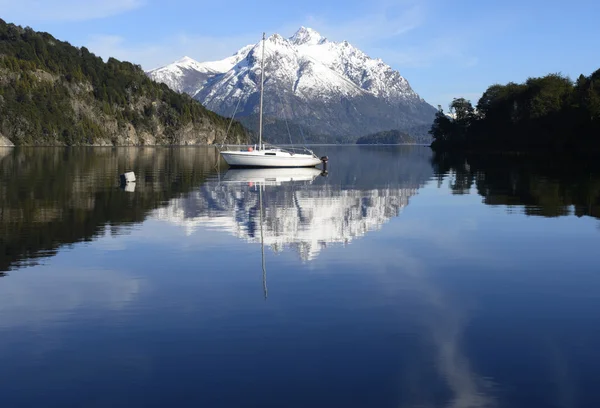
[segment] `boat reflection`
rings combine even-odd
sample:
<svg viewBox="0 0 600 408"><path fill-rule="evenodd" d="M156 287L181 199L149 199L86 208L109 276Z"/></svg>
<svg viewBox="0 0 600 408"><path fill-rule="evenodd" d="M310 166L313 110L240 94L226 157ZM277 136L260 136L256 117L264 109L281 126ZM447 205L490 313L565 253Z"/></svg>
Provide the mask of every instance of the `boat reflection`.
<svg viewBox="0 0 600 408"><path fill-rule="evenodd" d="M239 169L231 168L226 171L221 180L223 183L258 183L264 185L280 185L281 183L299 181L307 181L311 182L324 173L320 170L315 168L269 168Z"/></svg>

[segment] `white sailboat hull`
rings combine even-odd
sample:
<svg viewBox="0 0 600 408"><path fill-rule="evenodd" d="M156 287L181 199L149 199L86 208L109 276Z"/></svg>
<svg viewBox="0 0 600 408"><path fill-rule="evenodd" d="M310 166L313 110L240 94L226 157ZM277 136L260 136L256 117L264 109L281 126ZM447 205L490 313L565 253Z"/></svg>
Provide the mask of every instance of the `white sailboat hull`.
<svg viewBox="0 0 600 408"><path fill-rule="evenodd" d="M293 154L283 151L255 150L257 151L224 151L220 153L229 166L236 167L314 167L322 162L317 156L306 154Z"/></svg>

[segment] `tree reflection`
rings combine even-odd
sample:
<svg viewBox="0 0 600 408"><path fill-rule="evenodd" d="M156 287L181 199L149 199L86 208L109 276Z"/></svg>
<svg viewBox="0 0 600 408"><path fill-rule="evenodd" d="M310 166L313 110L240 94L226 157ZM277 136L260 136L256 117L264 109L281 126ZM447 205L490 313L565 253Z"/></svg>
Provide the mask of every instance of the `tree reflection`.
<svg viewBox="0 0 600 408"><path fill-rule="evenodd" d="M440 153L432 155L434 171L439 180L444 177L449 177L452 193L464 194L474 185L486 204L492 205L520 206L525 214L549 217L555 217L573 214L579 217L584 216L600 217L600 166L590 162L577 162L564 158L560 159L528 155L499 155Z"/></svg>
<svg viewBox="0 0 600 408"><path fill-rule="evenodd" d="M217 157L211 147L193 148L26 148L16 149L0 157L0 193L2 197L0 204L0 271L31 264L39 257L53 256L62 245L83 241L89 241L108 230L118 234L122 226L143 221L151 210L166 205L169 200L189 191L203 182L206 176L214 170ZM127 170L135 171L138 181L134 192L126 192L119 188L118 175Z"/></svg>

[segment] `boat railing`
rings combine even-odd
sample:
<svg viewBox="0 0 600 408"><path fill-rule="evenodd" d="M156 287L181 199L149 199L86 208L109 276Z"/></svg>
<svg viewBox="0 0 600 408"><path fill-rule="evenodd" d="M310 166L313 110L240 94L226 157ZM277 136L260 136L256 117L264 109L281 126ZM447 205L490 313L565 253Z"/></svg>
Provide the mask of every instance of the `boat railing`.
<svg viewBox="0 0 600 408"><path fill-rule="evenodd" d="M279 149L279 150L288 152L294 154L301 153L314 155L313 151L305 147L295 147L283 146L285 147L277 146L273 146L269 145L265 148Z"/></svg>
<svg viewBox="0 0 600 408"><path fill-rule="evenodd" d="M216 146L219 151L247 151L250 147L254 150L258 148L257 144L220 144Z"/></svg>
<svg viewBox="0 0 600 408"><path fill-rule="evenodd" d="M312 155L316 157L313 151L305 147L279 146L268 144L263 144L263 149L268 150L277 150L287 152L293 154L303 153ZM258 145L256 144L222 144L217 146L219 151L237 151L258 150Z"/></svg>

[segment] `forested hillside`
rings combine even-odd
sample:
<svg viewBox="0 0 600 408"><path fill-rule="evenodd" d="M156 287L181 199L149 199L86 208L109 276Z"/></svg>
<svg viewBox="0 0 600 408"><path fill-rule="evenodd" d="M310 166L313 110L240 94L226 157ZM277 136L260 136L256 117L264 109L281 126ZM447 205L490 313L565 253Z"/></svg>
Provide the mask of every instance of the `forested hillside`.
<svg viewBox="0 0 600 408"><path fill-rule="evenodd" d="M587 153L593 151L600 151L600 69L588 76L580 75L575 82L559 74L552 74L538 78L530 78L523 84L511 83L504 85L493 85L488 88L474 108L470 101L460 98L454 99L450 107L453 112L454 119L447 117L442 110L439 111L430 132L434 139L432 147L437 150L483 150L506 151L561 152L572 152Z"/></svg>
<svg viewBox="0 0 600 408"><path fill-rule="evenodd" d="M56 39L49 34L6 23L0 19L0 144L31 145L126 145L238 143L247 141L248 136L245 130L238 122L234 122L226 136L229 120L210 111L187 95L176 93L163 84L155 83L146 76L140 66L110 58L106 63L84 47L78 48Z"/></svg>

